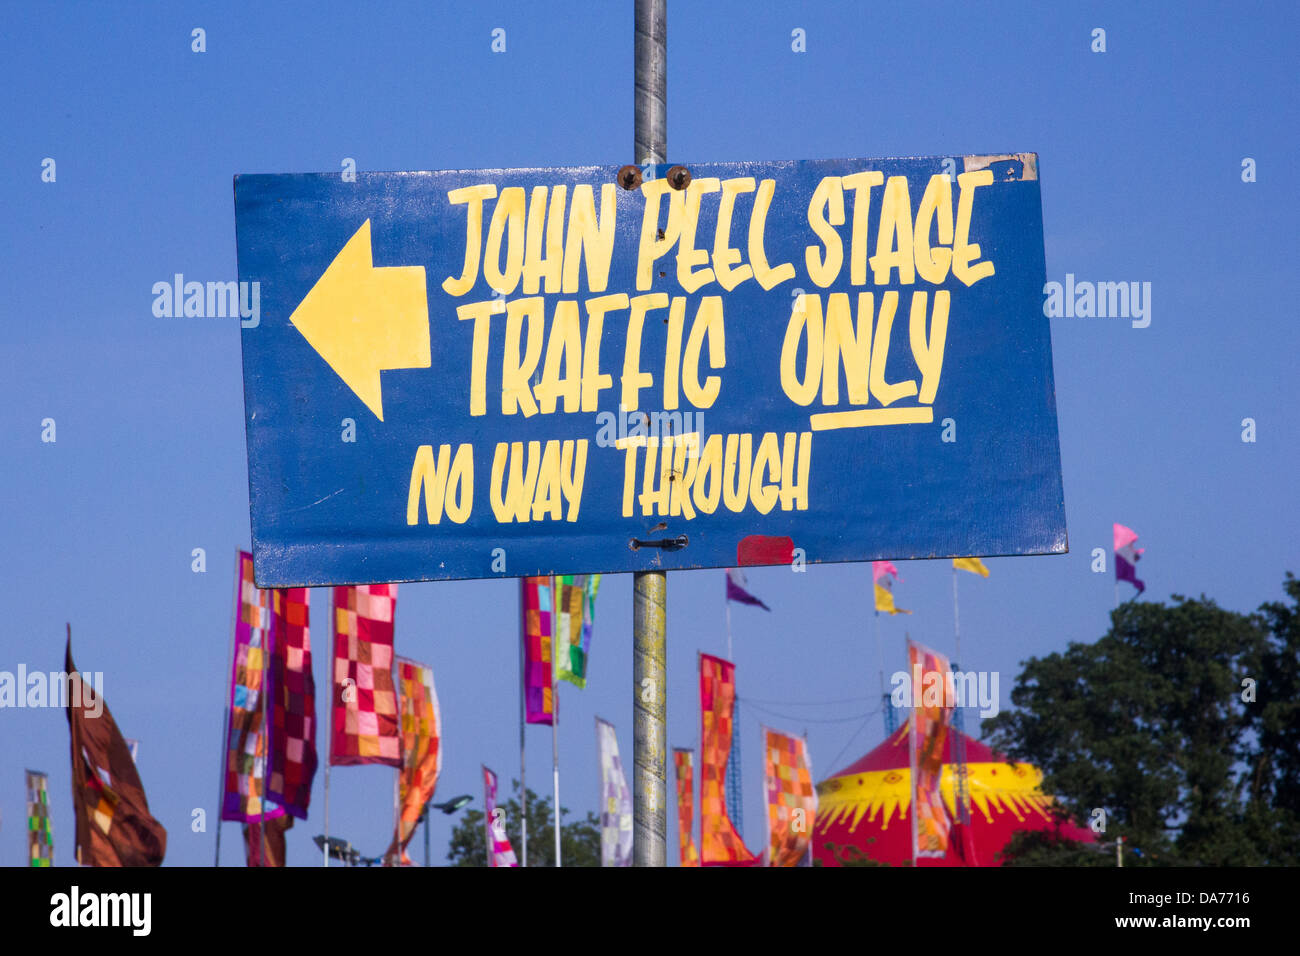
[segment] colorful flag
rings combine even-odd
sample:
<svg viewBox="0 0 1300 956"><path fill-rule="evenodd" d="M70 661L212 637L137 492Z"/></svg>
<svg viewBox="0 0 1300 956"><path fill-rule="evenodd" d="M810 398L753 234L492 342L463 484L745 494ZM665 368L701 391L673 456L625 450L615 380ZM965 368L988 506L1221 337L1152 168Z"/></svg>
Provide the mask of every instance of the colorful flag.
<svg viewBox="0 0 1300 956"><path fill-rule="evenodd" d="M400 722L402 738L402 770L399 779L399 799L400 813L398 829L384 859L390 863L400 857L401 865L412 865L405 851L427 802L434 794L442 764L442 752L440 736L440 712L432 668L408 659L397 657L397 664Z"/></svg>
<svg viewBox="0 0 1300 956"><path fill-rule="evenodd" d="M811 830L816 817L817 797L812 779L806 740L764 727L765 772L769 825L769 865L777 867L797 867L807 855L811 840Z"/></svg>
<svg viewBox="0 0 1300 956"><path fill-rule="evenodd" d="M278 817L266 819L262 821L255 820L243 825L246 854L246 866L251 867L286 867L286 843L285 832L293 826L294 818L286 813Z"/></svg>
<svg viewBox="0 0 1300 956"><path fill-rule="evenodd" d="M1135 548L1134 544L1138 538L1137 533L1122 525L1115 523L1113 527L1115 576L1117 581L1127 581L1133 584L1140 595L1145 589L1145 583L1138 579L1135 572L1135 566L1145 549Z"/></svg>
<svg viewBox="0 0 1300 956"><path fill-rule="evenodd" d="M521 604L523 611L524 684L526 723L551 725L554 712L552 679L552 594L549 576L534 576L521 578Z"/></svg>
<svg viewBox="0 0 1300 956"><path fill-rule="evenodd" d="M485 813L486 843L488 850L488 866L493 867L515 867L519 865L507 837L504 820L504 811L499 811L496 805L497 787L497 777L489 768L482 766L485 788Z"/></svg>
<svg viewBox="0 0 1300 956"><path fill-rule="evenodd" d="M557 577L558 604L556 616L556 656L555 663L557 680L566 680L581 688L585 687L588 655L594 620L595 601L601 576L597 575L566 575Z"/></svg>
<svg viewBox="0 0 1300 956"><path fill-rule="evenodd" d="M896 567L890 561L873 561L872 565L875 597L875 612L883 612L891 614L912 614L910 610L895 607L893 592L894 580L902 580Z"/></svg>
<svg viewBox="0 0 1300 956"><path fill-rule="evenodd" d="M769 607L758 598L749 592L746 587L747 581L742 571L738 568L729 568L726 573L726 600L760 607L765 610L771 611Z"/></svg>
<svg viewBox="0 0 1300 956"><path fill-rule="evenodd" d="M254 585L252 555L242 550L239 554L234 643L225 753L225 777L221 820L244 821L282 816L285 809L265 802L265 767L267 743L263 727L262 694L267 667L266 661L270 630L270 594Z"/></svg>
<svg viewBox="0 0 1300 956"><path fill-rule="evenodd" d="M26 770L28 846L29 866L34 867L49 867L53 865L53 844L47 792L47 777L45 773Z"/></svg>
<svg viewBox="0 0 1300 956"><path fill-rule="evenodd" d="M619 753L614 725L596 717L596 729L601 780L601 865L607 867L632 866L633 821L632 799Z"/></svg>
<svg viewBox="0 0 1300 956"><path fill-rule="evenodd" d="M333 736L330 754L330 765L379 764L402 767L401 743L398 731L396 693L393 681L394 625L397 584L334 587L334 605Z"/></svg>
<svg viewBox="0 0 1300 956"><path fill-rule="evenodd" d="M271 591L271 646L267 684L271 746L269 751L267 797L284 807L288 813L301 819L307 819L312 784L317 766L314 682L309 627L309 590L304 587Z"/></svg>
<svg viewBox="0 0 1300 956"><path fill-rule="evenodd" d="M701 865L753 865L757 860L745 846L728 815L725 802L724 783L733 730L733 708L735 693L734 664L711 655L700 654L700 686L702 725L701 748Z"/></svg>
<svg viewBox="0 0 1300 956"><path fill-rule="evenodd" d="M912 789L912 841L914 858L943 857L948 850L951 822L940 791L946 737L953 710L947 692L950 664L945 656L915 642L908 640L909 663L912 679L912 716L909 729Z"/></svg>
<svg viewBox="0 0 1300 956"><path fill-rule="evenodd" d="M974 573L986 578L989 577L990 571L979 558L973 557L968 557L964 558L953 558L952 563L954 568Z"/></svg>
<svg viewBox="0 0 1300 956"><path fill-rule="evenodd" d="M686 748L674 748L673 754L677 796L677 816L678 822L680 867L700 867L699 856L693 838L694 795L693 782L693 750Z"/></svg>
<svg viewBox="0 0 1300 956"><path fill-rule="evenodd" d="M160 866L166 852L166 829L150 815L145 792L126 743L107 706L81 678L71 656L69 631L64 670L70 676L67 713L70 728L74 808L76 823L76 860L86 866Z"/></svg>

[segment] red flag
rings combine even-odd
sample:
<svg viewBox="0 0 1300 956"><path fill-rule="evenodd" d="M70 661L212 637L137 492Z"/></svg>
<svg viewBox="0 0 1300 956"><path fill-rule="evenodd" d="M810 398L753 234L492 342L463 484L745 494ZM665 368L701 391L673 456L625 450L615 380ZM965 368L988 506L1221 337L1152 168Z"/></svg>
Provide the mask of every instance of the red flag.
<svg viewBox="0 0 1300 956"><path fill-rule="evenodd" d="M701 749L701 862L703 866L720 865L753 865L759 861L745 846L728 815L725 802L724 783L733 730L732 719L735 690L734 664L711 655L700 654L700 683L702 726Z"/></svg>
<svg viewBox="0 0 1300 956"><path fill-rule="evenodd" d="M334 709L330 761L332 765L380 764L401 767L401 753L397 722L397 702L393 680L394 616L397 584L334 587L335 644L332 705Z"/></svg>
<svg viewBox="0 0 1300 956"><path fill-rule="evenodd" d="M286 843L285 832L292 827L294 818L285 814L268 820L254 820L243 826L246 849L246 859L248 867L286 867Z"/></svg>
<svg viewBox="0 0 1300 956"><path fill-rule="evenodd" d="M315 695L309 625L309 590L304 587L271 591L271 647L267 679L270 743L268 758L266 796L295 816L306 820L317 762L315 712Z"/></svg>
<svg viewBox="0 0 1300 956"><path fill-rule="evenodd" d="M71 656L69 625L64 669L69 676L67 714L70 729L74 808L76 821L76 859L85 866L160 866L166 850L166 830L149 812L146 796L128 746L104 701L80 678Z"/></svg>

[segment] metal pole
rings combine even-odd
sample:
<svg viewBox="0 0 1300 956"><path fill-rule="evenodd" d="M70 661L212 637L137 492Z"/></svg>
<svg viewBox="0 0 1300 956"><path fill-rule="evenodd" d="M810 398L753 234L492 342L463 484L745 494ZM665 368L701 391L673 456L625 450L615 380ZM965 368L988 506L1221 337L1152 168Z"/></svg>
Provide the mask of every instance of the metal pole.
<svg viewBox="0 0 1300 956"><path fill-rule="evenodd" d="M635 90L634 113L635 119L634 160L638 165L665 163L666 156L666 0L635 0Z"/></svg>
<svg viewBox="0 0 1300 956"><path fill-rule="evenodd" d="M959 667L961 659L959 628L958 599L958 588L957 567L952 568L953 591L954 621L955 659Z"/></svg>
<svg viewBox="0 0 1300 956"><path fill-rule="evenodd" d="M648 571L634 574L634 839L633 862L635 866L666 866L666 758L665 705L666 655L665 650L666 572Z"/></svg>
<svg viewBox="0 0 1300 956"><path fill-rule="evenodd" d="M519 619L521 623L520 648L520 770L521 806L521 840L520 863L522 868L527 868L527 820L527 797L525 756L526 700L526 651L527 635L525 589L529 586L526 578L520 578L519 607Z"/></svg>
<svg viewBox="0 0 1300 956"><path fill-rule="evenodd" d="M329 689L328 722L328 735L325 746L323 824L323 866L329 868L329 821L330 799L330 767L332 752L335 700L334 648L331 641L327 646L327 685ZM333 590L331 590L331 612L329 620L336 621L333 603Z"/></svg>
<svg viewBox="0 0 1300 956"><path fill-rule="evenodd" d="M222 814L224 806L226 768L229 760L229 729L231 689L227 684L223 684L223 729L221 770L219 780L219 794L215 827L216 835L216 844L214 866L220 867L220 850ZM235 629L237 609L239 605L242 579L242 562L239 547L236 552L235 599L231 609L229 633L230 637L229 674L233 677L235 648Z"/></svg>
<svg viewBox="0 0 1300 956"><path fill-rule="evenodd" d="M666 604L666 573L660 570L634 573L634 785L634 836L633 863L637 866L666 866L666 655L665 632ZM635 40L634 89L634 161L640 165L666 162L666 0L635 0L634 20Z"/></svg>
<svg viewBox="0 0 1300 956"><path fill-rule="evenodd" d="M266 627L261 637L262 645L262 664L259 694L260 712L259 739L255 745L255 755L260 749L262 760L262 776L263 786L261 798L261 815L258 825L258 848L256 858L258 866L266 866L265 850L267 845L266 827L267 823L267 804L266 797L269 774L270 739L269 728L270 709L268 700L271 650L270 642L271 634L270 619L273 612L273 604L274 598L270 591L266 591Z"/></svg>
<svg viewBox="0 0 1300 956"><path fill-rule="evenodd" d="M552 732L553 770L555 866L562 867L561 852L561 833L560 810L558 753L558 684L556 680L560 636L558 632L559 616L558 590L556 586L556 578L553 574L550 578L552 613L551 662Z"/></svg>
<svg viewBox="0 0 1300 956"><path fill-rule="evenodd" d="M730 604L730 599L725 600L726 616L727 655L727 660L734 664L732 641L732 634Z"/></svg>

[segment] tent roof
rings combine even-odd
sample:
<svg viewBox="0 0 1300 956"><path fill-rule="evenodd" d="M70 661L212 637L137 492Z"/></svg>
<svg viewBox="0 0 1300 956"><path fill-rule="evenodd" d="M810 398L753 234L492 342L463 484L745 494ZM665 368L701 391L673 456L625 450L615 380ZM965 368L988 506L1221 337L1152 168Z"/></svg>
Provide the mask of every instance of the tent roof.
<svg viewBox="0 0 1300 956"><path fill-rule="evenodd" d="M910 768L908 745L909 739L909 721L905 722L884 741L857 761L844 769L830 775L831 778L884 770ZM995 752L986 745L963 733L966 743L966 763L1008 763L1004 756ZM943 761L946 765L955 761L954 740L959 731L950 727L945 739Z"/></svg>

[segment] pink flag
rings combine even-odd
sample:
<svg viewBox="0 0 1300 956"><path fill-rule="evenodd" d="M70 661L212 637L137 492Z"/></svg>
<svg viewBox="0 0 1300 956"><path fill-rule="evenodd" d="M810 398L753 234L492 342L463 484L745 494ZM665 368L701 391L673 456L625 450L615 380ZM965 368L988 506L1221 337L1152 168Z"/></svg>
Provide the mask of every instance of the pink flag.
<svg viewBox="0 0 1300 956"><path fill-rule="evenodd" d="M1128 581L1135 586L1140 594L1145 591L1145 583L1136 577L1135 566L1145 549L1135 548L1134 544L1138 538L1138 533L1116 522L1113 526L1115 575L1117 581Z"/></svg>
<svg viewBox="0 0 1300 956"><path fill-rule="evenodd" d="M493 867L515 867L519 865L506 834L504 819L504 811L499 811L496 805L497 779L496 774L486 767L482 766L485 788L485 821L488 852L488 866Z"/></svg>

